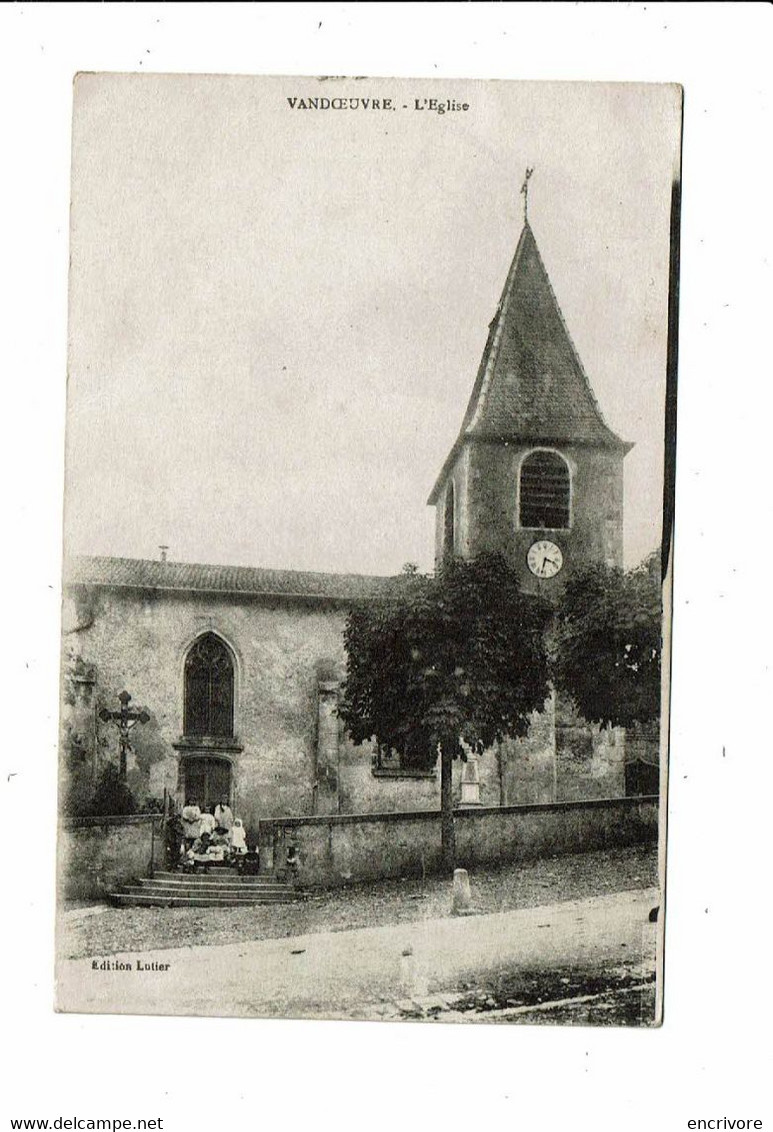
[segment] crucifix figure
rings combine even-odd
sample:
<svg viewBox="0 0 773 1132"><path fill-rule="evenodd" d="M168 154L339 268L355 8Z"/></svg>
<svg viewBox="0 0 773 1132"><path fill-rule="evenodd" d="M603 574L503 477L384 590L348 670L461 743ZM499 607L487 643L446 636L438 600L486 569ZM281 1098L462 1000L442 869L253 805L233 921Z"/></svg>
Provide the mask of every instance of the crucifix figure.
<svg viewBox="0 0 773 1132"><path fill-rule="evenodd" d="M524 180L520 191L524 198L524 222L528 222L528 187L529 181L534 171L534 167L527 167L526 170Z"/></svg>
<svg viewBox="0 0 773 1132"><path fill-rule="evenodd" d="M133 697L125 690L118 695L121 706L119 711L110 711L106 708L102 708L99 713L100 719L105 722L113 721L117 724L119 732L120 774L121 781L125 783L127 776L127 754L131 747L129 739L129 732L138 722L145 724L150 720L150 716L145 710L139 711L129 709L128 705Z"/></svg>

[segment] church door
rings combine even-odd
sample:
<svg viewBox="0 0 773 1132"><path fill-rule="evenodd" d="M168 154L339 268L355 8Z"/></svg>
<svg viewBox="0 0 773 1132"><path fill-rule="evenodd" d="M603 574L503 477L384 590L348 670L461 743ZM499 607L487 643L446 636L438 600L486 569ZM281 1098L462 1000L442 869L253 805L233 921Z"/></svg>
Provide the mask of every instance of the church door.
<svg viewBox="0 0 773 1132"><path fill-rule="evenodd" d="M182 772L185 800L192 800L201 807L206 807L212 810L225 797L232 799L232 769L229 761L220 757L185 757L182 766Z"/></svg>

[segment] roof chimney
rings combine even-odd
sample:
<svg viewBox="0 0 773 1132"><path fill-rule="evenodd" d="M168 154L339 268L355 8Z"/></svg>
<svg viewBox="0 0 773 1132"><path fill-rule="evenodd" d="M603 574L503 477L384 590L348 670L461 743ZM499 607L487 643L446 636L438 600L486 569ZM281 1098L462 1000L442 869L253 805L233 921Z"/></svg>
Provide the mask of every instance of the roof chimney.
<svg viewBox="0 0 773 1132"><path fill-rule="evenodd" d="M159 544L160 555L160 559L163 563L167 561L167 553L169 549L169 546L164 544Z"/></svg>

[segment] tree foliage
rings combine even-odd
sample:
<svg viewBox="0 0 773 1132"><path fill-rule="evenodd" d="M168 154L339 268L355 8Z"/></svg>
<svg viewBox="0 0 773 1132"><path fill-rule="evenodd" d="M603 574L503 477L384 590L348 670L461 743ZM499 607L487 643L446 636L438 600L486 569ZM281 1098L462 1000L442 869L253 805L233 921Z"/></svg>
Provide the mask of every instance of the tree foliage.
<svg viewBox="0 0 773 1132"><path fill-rule="evenodd" d="M487 747L500 738L527 733L530 713L542 708L549 693L549 673L543 633L550 613L545 603L521 592L517 573L499 556L485 556L472 561L451 560L432 577L404 573L390 598L358 607L350 613L345 632L348 666L339 712L356 744L371 739L401 755L403 766L424 769L434 766L439 746L464 757L462 741L470 747Z"/></svg>
<svg viewBox="0 0 773 1132"><path fill-rule="evenodd" d="M137 812L137 806L133 793L122 779L118 767L109 762L103 768L95 789L89 808L90 814L94 816L117 815L131 815Z"/></svg>
<svg viewBox="0 0 773 1132"><path fill-rule="evenodd" d="M60 804L65 815L76 817L91 813L90 806L93 793L92 771L93 755L93 709L88 710L88 698L84 696L84 689L88 689L94 678L94 668L70 647L64 654L62 668L62 699L60 756L61 778Z"/></svg>
<svg viewBox="0 0 773 1132"><path fill-rule="evenodd" d="M589 567L569 578L560 604L552 648L556 683L573 698L580 712L586 719L605 725L628 727L658 719L660 710L660 672L662 613L660 581L655 559L651 558L630 573L601 565Z"/></svg>
<svg viewBox="0 0 773 1132"><path fill-rule="evenodd" d="M532 713L543 708L553 683L571 695L586 720L623 727L659 717L661 630L660 581L654 570L654 559L630 574L603 566L593 566L571 576L555 606L522 592L519 573L498 556L486 556L470 561L455 559L444 564L435 576L423 576L408 567L396 581L390 597L352 609L345 630L347 670L339 712L355 744L370 740L400 755L403 768L421 770L433 768L440 752L443 843L447 865L453 859L453 827L451 797L451 760L471 749L482 750L505 738L526 735Z"/></svg>

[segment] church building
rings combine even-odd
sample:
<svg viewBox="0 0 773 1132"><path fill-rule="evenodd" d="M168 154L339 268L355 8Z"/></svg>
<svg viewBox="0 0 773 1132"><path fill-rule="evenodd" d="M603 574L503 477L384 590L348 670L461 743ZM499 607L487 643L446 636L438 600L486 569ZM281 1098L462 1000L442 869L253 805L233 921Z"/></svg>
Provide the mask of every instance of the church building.
<svg viewBox="0 0 773 1132"><path fill-rule="evenodd" d="M117 750L116 727L106 714L117 709L124 689L147 715L131 728L126 780L139 804L160 803L164 797L211 806L227 795L251 836L260 819L438 809L440 798L439 772L402 769L398 758L350 741L335 711L346 664L342 630L351 604L386 594L396 583L391 578L88 556L66 563L64 594L64 685L63 804L74 813ZM622 566L623 460L630 447L606 425L567 328L528 221L523 229L496 311L461 429L428 500L436 510L436 559L500 550L520 570L524 589L550 596L578 567L597 562ZM500 806L623 796L625 792L625 734L619 730L602 731L577 717L569 704L552 698L534 719L528 737L506 742L457 769L456 798L463 805Z"/></svg>

